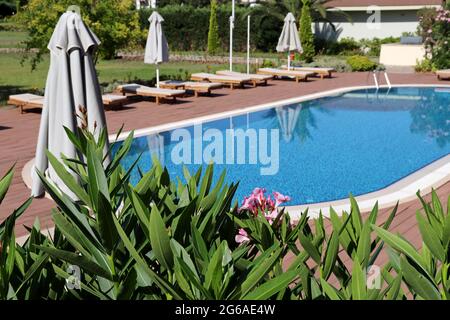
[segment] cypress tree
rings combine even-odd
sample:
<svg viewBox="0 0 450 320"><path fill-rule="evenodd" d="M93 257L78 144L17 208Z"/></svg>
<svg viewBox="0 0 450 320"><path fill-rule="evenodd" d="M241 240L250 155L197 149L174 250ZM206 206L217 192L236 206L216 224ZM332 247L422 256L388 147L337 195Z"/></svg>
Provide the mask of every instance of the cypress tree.
<svg viewBox="0 0 450 320"><path fill-rule="evenodd" d="M299 30L300 36L300 40L302 45L303 51L301 58L307 62L311 62L315 54L314 41L314 37L311 29L312 21L310 10L310 0L302 0L303 4L301 11L300 24Z"/></svg>
<svg viewBox="0 0 450 320"><path fill-rule="evenodd" d="M209 54L213 54L217 52L220 46L219 35L217 16L217 0L211 0L209 28L207 50Z"/></svg>

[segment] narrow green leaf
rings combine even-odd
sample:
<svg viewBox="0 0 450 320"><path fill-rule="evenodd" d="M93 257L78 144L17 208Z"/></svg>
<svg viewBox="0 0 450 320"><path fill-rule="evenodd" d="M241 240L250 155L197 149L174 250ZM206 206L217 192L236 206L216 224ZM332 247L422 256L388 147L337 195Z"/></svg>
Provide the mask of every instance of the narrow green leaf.
<svg viewBox="0 0 450 320"><path fill-rule="evenodd" d="M401 257L401 263L400 261L403 276L406 282L412 291L421 297L425 299L432 300L441 300L438 288L428 279L422 273L418 271L403 257Z"/></svg>
<svg viewBox="0 0 450 320"><path fill-rule="evenodd" d="M154 253L158 261L168 270L172 269L173 263L173 257L172 252L170 246L170 240L164 222L156 205L155 204L152 208L150 216L150 240L152 247Z"/></svg>
<svg viewBox="0 0 450 320"><path fill-rule="evenodd" d="M245 300L266 300L270 298L287 287L291 283L298 277L298 273L296 270L292 270L275 277L257 287L248 294L241 298Z"/></svg>

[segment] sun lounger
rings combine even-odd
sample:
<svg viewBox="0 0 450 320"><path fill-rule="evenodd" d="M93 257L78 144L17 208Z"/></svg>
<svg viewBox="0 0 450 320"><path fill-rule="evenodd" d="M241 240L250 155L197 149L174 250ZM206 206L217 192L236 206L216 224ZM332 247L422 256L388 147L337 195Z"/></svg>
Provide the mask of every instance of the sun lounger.
<svg viewBox="0 0 450 320"><path fill-rule="evenodd" d="M7 103L11 105L14 105L20 108L21 115L22 114L24 113L24 108L43 108L44 98L45 97L37 95L28 93L23 93L25 94L10 95L8 100Z"/></svg>
<svg viewBox="0 0 450 320"><path fill-rule="evenodd" d="M439 80L446 79L450 79L450 69L445 69L447 70L440 70L436 71L436 74Z"/></svg>
<svg viewBox="0 0 450 320"><path fill-rule="evenodd" d="M177 90L161 88L151 87L141 85L137 84L127 84L118 86L116 90L124 95L128 94L141 96L148 97L153 97L156 99L156 103L159 104L161 99L173 99L175 102L177 97L181 97L185 95L185 90Z"/></svg>
<svg viewBox="0 0 450 320"><path fill-rule="evenodd" d="M250 78L254 87L255 87L259 84L267 85L267 81L272 79L273 78L271 75L255 74L247 74L233 71L225 70L221 70L216 72L216 74L220 75L238 77L246 78Z"/></svg>
<svg viewBox="0 0 450 320"><path fill-rule="evenodd" d="M44 97L38 95L27 93L23 93L25 94L10 95L7 104L14 105L20 108L20 112L24 114L24 108L42 108L44 103ZM117 95L109 94L104 94L102 98L105 108L114 108L123 105L127 101L127 97Z"/></svg>
<svg viewBox="0 0 450 320"><path fill-rule="evenodd" d="M286 77L295 78L295 79L297 83L301 80L307 81L307 78L314 75L314 72L298 71L291 70L287 70L272 68L260 68L257 73L260 74L270 75L274 77Z"/></svg>
<svg viewBox="0 0 450 320"><path fill-rule="evenodd" d="M201 93L205 93L209 95L212 90L222 88L222 83L210 82L202 82L184 81L170 80L165 81L160 81L160 88L175 89L181 89L186 90L193 91L196 98Z"/></svg>
<svg viewBox="0 0 450 320"><path fill-rule="evenodd" d="M325 77L331 78L333 73L337 71L333 68L312 67L292 67L291 65L290 70L299 71L313 72L317 75L321 77L322 80ZM286 65L283 65L282 68L283 69L287 70L288 69Z"/></svg>
<svg viewBox="0 0 450 320"><path fill-rule="evenodd" d="M102 99L105 109L114 109L118 107L120 107L128 101L128 98L125 96L118 95L114 94L104 94L103 96L102 94Z"/></svg>
<svg viewBox="0 0 450 320"><path fill-rule="evenodd" d="M220 75L213 74L207 73L196 73L191 75L191 80L196 81L210 82L214 82L221 83L225 85L229 85L233 90L236 86L242 87L243 88L246 83L252 83L251 78L249 77L236 77Z"/></svg>

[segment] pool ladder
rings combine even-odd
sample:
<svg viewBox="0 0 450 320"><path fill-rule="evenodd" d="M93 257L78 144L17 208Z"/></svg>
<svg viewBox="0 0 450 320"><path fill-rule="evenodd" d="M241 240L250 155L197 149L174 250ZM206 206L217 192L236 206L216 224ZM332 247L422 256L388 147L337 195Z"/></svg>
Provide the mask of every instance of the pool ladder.
<svg viewBox="0 0 450 320"><path fill-rule="evenodd" d="M380 86L379 85L379 81L378 81L381 71L377 70L379 71L373 71L373 77L377 91L378 91ZM386 71L383 71L385 79L389 89L393 88L392 87L390 80Z"/></svg>

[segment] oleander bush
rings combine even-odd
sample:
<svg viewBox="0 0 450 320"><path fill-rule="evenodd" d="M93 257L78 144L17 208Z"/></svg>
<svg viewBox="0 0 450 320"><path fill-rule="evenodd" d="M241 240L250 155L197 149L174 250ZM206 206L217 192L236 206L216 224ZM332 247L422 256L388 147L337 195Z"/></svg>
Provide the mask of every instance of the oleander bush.
<svg viewBox="0 0 450 320"><path fill-rule="evenodd" d="M354 71L368 71L375 70L377 67L377 63L374 62L367 57L365 56L355 55L348 58L347 57L347 62L350 66L353 72Z"/></svg>
<svg viewBox="0 0 450 320"><path fill-rule="evenodd" d="M419 31L423 35L426 52L425 58L430 60L434 68L439 69L445 69L450 68L450 10L441 8L440 9L434 10L423 11L420 18Z"/></svg>
<svg viewBox="0 0 450 320"><path fill-rule="evenodd" d="M225 171L213 182L213 165L190 174L185 168L183 179L172 180L167 171L154 159L154 165L148 173L141 173L141 179L135 186L130 183L131 171L136 170L139 157L129 169L124 170L120 163L130 149L133 134L122 143L111 162L104 155L107 138L106 130L95 135L79 128L76 132L65 131L81 155L77 159L57 158L48 152L48 158L55 171L73 193L73 199L39 173L40 178L57 206L52 212L55 229L51 236L42 235L38 221L29 230L30 235L24 244L16 244L14 224L33 200L28 200L0 224L0 299L289 299L450 299L449 269L450 265L450 206L446 210L433 191L431 203L427 203L418 195L424 207L416 216L423 243L420 251L400 235L394 235L388 231L397 211L396 206L382 224L378 219L378 205L366 216L361 213L355 200L351 196L351 211L340 214L331 209L328 219L321 214L315 219L310 219L307 210L295 222L281 206L290 198L275 191L272 196L266 196L265 190L257 189L239 205L233 200L238 184L225 184ZM0 181L0 203L4 198L14 175L11 168ZM384 266L375 266L382 249L388 252L389 260Z"/></svg>

